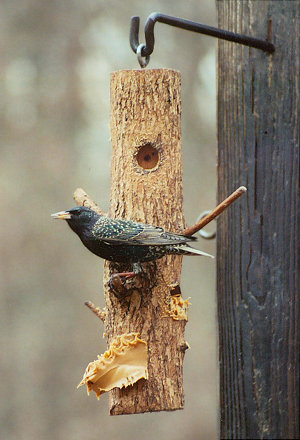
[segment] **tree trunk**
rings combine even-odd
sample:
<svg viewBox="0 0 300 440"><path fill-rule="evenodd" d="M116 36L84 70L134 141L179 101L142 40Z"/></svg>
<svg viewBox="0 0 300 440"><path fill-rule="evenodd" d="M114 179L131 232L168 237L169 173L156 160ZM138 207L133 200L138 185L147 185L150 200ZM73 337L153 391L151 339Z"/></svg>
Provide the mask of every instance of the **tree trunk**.
<svg viewBox="0 0 300 440"><path fill-rule="evenodd" d="M238 185L247 185L248 195L219 219L217 235L217 276L220 359L221 438L299 439L299 359L298 332L299 314L298 301L299 247L299 87L299 29L299 1L237 1L217 0L219 27L265 39L269 36L275 46L275 53L270 55L258 50L219 40L218 61L218 196L220 201Z"/></svg>
<svg viewBox="0 0 300 440"><path fill-rule="evenodd" d="M110 216L116 218L130 219L163 227L171 231L178 232L183 230L185 225L183 213L181 138L181 120L180 73L166 69L133 70L114 72L111 77L111 131L112 145L111 182L111 197ZM180 282L181 264L181 257L165 257L157 262L144 264L146 275L139 285L135 286L127 292L116 296L108 284L111 274L133 268L106 262L104 280L107 313L105 322L108 345L117 335L136 331L148 344L148 362L149 380L142 379L132 386L111 391L110 414L129 414L149 411L172 410L182 408L184 403L182 370L184 354L187 345L184 339L185 320L174 320L169 313L175 286Z"/></svg>

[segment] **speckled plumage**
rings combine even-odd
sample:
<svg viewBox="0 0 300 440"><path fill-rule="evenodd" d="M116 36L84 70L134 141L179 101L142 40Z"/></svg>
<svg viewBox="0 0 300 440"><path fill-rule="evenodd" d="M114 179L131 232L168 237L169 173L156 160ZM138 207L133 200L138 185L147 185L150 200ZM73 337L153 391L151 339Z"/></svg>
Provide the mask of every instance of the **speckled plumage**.
<svg viewBox="0 0 300 440"><path fill-rule="evenodd" d="M185 255L209 255L190 247L186 242L195 241L197 237L188 237L181 235L168 232L162 228L135 222L129 220L113 219L100 215L86 207L76 207L64 212L52 215L56 218L61 218L66 220L71 228L79 237L84 245L92 252L96 255L107 260L120 263L141 263L158 259L166 255L176 254Z"/></svg>

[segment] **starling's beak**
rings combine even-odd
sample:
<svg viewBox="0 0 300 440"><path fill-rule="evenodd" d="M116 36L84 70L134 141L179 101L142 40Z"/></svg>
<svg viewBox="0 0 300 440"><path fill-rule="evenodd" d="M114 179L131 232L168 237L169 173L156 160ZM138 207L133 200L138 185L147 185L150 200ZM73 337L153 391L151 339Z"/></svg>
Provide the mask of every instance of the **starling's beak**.
<svg viewBox="0 0 300 440"><path fill-rule="evenodd" d="M55 218L53 219L61 219L66 220L71 219L71 214L67 211L62 211L57 213L51 214L51 217Z"/></svg>

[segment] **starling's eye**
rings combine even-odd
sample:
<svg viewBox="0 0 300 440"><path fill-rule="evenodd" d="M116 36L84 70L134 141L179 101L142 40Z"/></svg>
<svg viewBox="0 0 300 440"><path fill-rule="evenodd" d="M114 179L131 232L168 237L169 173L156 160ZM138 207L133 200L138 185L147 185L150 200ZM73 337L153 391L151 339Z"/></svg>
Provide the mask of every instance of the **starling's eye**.
<svg viewBox="0 0 300 440"><path fill-rule="evenodd" d="M72 213L73 215L78 216L80 215L81 211L79 210L74 210Z"/></svg>

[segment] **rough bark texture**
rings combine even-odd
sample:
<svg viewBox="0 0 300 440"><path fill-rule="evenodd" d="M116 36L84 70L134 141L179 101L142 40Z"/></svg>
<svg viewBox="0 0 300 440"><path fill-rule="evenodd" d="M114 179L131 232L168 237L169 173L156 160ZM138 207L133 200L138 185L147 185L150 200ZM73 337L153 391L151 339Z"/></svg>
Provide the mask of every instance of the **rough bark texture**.
<svg viewBox="0 0 300 440"><path fill-rule="evenodd" d="M184 229L182 181L180 73L165 69L122 71L113 73L111 77L111 133L112 145L111 182L111 197L110 216L134 220L161 226L171 231L178 232ZM148 358L149 380L141 380L134 385L124 389L116 389L111 392L110 410L111 414L128 414L149 411L172 410L182 408L184 403L183 386L183 359L186 346L184 336L185 321L177 321L166 315L174 283L180 282L181 257L166 257L154 263L145 264L146 275L138 285L129 290L127 295L117 297L108 286L108 280L112 273L117 271L132 270L130 266L120 266L106 262L104 280L107 315L105 321L108 344L117 335L130 332L139 332L141 336L148 344Z"/></svg>
<svg viewBox="0 0 300 440"><path fill-rule="evenodd" d="M299 109L299 1L237 1L217 0L219 27L266 39L268 30L276 49L272 56L255 49L246 48L237 44L219 41L218 72L218 197L220 201L238 185L245 185L248 189L247 197L227 211L218 221L217 244L217 278L220 357L221 438L299 439L299 303L297 286L299 270Z"/></svg>

